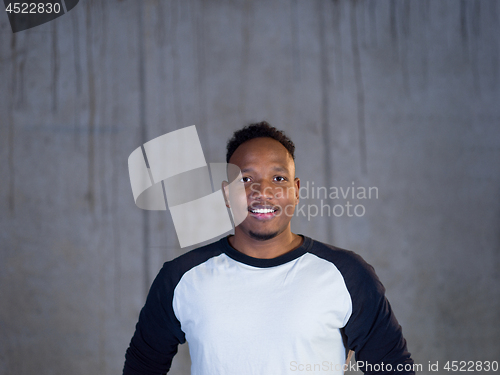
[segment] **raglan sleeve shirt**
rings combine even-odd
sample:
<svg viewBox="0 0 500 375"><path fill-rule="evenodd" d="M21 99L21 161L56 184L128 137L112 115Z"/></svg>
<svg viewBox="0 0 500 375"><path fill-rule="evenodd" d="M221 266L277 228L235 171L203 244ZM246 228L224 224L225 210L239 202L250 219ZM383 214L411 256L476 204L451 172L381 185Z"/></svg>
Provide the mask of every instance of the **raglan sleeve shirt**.
<svg viewBox="0 0 500 375"><path fill-rule="evenodd" d="M330 246L304 237L304 244L298 249L284 255L282 259L260 260L243 255L230 247L226 237L215 243L192 251L170 262L165 263L152 285L125 357L124 375L149 375L164 374L169 371L177 346L195 337L193 349L190 341L190 351L195 350L198 354L191 354L196 374L257 374L267 375L266 369L272 369L272 375L282 374L342 374L339 370L323 371L323 367L314 367L312 371L293 371L298 367L285 366L283 358L298 358L304 351L312 353L328 353L332 350L345 352L344 345L355 353L359 369L366 374L414 374L412 367L413 363L400 327L385 296L385 291L371 266L355 253ZM182 295L178 300L186 301L191 315L186 324L186 313L174 308L174 296L175 288L186 273L195 267L199 268L183 279L184 284L195 285L197 299L203 299L211 293L210 286L214 279L223 284L213 284L216 297L221 286L230 284L231 291L240 287L236 278L240 275L247 280L242 293L251 293L252 289L245 289L247 284L252 286L264 279L261 290L274 292L272 299L263 296L264 305L251 315L243 315L260 301L259 295L252 297L252 304L241 308L242 314L228 315L232 325L229 335L241 325L242 331L234 334L246 342L241 346L248 350L249 358L235 356L242 363L256 362L261 367L241 366L220 368L221 363L232 360L240 349L225 357L212 368L204 365L203 358L212 358L218 355L222 348L233 350L235 345L214 347L212 354L204 357L209 352L200 342L200 338L192 334L192 316L214 310L217 318L200 317L200 324L211 323L216 320L222 321L208 337L213 337L213 342L222 342L221 337L227 337L228 331L224 332L224 314L228 306L232 309L231 295L227 294L223 300L229 304L217 311L212 308L206 309L207 304L198 306L191 296ZM330 322L319 322L332 331L331 336L316 332L319 336L297 341L302 343L292 344L293 339L284 339L275 345L280 349L263 358L259 347L256 352L249 345L270 345L271 338L266 338L267 323L259 319L252 322L256 312L270 305L269 310L275 315L283 311L283 320L289 324L283 327L283 334L288 335L296 327L304 326L304 316L318 316L315 311L325 309L325 317L331 317L334 310L343 319L336 329ZM309 284L308 278L314 277L316 268L323 271L329 267L338 271L341 286L350 302L348 308L339 308L335 298L329 302L328 286L321 288L321 280L330 283L331 278L321 276ZM311 304L310 314L306 307L299 307L295 317L293 311L300 305L286 306L293 293L305 285L313 285L315 290L309 291L312 297L326 302L317 305ZM262 321L262 332L246 332L244 325L250 324L257 328ZM282 346L290 341L290 356L277 358L285 352ZM283 289L284 297L273 306L274 301ZM279 332L280 327L273 323L272 330ZM317 361L310 366L321 366L323 362ZM230 278L225 279L221 276L230 273ZM221 331L219 337L209 336ZM336 342L344 338L344 344ZM346 301L345 296L338 300ZM242 321L235 324L234 319ZM202 269L198 266L208 265Z"/></svg>

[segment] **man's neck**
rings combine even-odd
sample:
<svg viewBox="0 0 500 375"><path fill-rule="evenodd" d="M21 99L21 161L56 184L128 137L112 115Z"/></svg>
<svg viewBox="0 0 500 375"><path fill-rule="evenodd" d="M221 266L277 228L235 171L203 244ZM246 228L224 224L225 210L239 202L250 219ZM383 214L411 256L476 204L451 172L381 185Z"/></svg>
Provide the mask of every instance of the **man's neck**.
<svg viewBox="0 0 500 375"><path fill-rule="evenodd" d="M283 232L271 239L263 241L255 239L245 233L235 230L235 235L230 237L229 238L229 242L232 247L244 254L255 258L268 259L275 258L297 248L302 245L303 239L301 236L293 233L289 230Z"/></svg>

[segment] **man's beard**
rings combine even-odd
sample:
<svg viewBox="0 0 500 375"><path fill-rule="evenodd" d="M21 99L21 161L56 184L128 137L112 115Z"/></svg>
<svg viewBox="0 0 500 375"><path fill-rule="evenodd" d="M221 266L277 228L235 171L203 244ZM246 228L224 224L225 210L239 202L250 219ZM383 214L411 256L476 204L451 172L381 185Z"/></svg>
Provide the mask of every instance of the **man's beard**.
<svg viewBox="0 0 500 375"><path fill-rule="evenodd" d="M279 233L278 231L270 233L265 234L257 233L250 231L249 230L249 235L254 239L260 241L265 241L273 238L276 237Z"/></svg>

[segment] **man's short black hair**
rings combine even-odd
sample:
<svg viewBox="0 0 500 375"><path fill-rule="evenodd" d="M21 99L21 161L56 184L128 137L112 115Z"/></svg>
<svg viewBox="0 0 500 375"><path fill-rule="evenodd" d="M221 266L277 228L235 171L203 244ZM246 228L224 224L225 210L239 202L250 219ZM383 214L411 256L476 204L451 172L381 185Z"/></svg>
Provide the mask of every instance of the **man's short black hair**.
<svg viewBox="0 0 500 375"><path fill-rule="evenodd" d="M265 121L248 125L234 133L232 138L228 141L227 146L226 162L229 163L229 160L238 147L245 142L255 138L268 137L280 142L288 151L294 161L294 154L295 146L291 139L286 136L284 132L277 129Z"/></svg>

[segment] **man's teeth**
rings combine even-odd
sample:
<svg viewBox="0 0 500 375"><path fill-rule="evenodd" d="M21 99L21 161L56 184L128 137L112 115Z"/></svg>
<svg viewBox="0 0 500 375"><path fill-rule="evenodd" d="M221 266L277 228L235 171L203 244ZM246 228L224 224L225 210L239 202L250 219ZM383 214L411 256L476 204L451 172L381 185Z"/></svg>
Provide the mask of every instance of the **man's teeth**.
<svg viewBox="0 0 500 375"><path fill-rule="evenodd" d="M274 209L252 209L251 211L254 213L258 213L262 214L271 213L275 211Z"/></svg>

